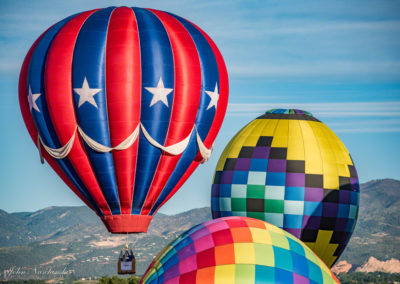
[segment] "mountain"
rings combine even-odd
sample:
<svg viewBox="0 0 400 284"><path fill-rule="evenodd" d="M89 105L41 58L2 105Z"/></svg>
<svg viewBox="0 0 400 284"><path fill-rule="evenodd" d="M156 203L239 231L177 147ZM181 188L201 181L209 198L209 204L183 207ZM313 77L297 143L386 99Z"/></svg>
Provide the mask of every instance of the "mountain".
<svg viewBox="0 0 400 284"><path fill-rule="evenodd" d="M26 212L9 214L4 211L0 211L0 277L14 274L18 275L17 271L23 271L21 277L28 275L32 278L38 278L46 273L50 275L65 272L80 276L94 276L115 274L117 259L121 248L128 242L133 249L137 260L137 270L139 274L144 272L149 264L161 249L183 232L195 225L211 219L210 208L194 209L177 215L169 216L159 213L154 217L147 234L115 235L108 233L101 221L91 210L84 207L50 207L31 213Z"/></svg>
<svg viewBox="0 0 400 284"><path fill-rule="evenodd" d="M400 181L391 179L383 179L381 180L374 180L361 185L361 190L359 217L354 233L346 249L340 259L340 261L346 261L353 265L353 270L367 262L371 256L383 261L393 258L400 259Z"/></svg>
<svg viewBox="0 0 400 284"><path fill-rule="evenodd" d="M121 235L113 235L107 232L99 218L90 210L85 207L50 207L34 212L8 213L0 209L0 278L14 277L27 278L47 278L72 274L76 276L98 276L115 274L117 259L120 250L127 241L132 246L137 260L137 268L138 274L142 274L157 253L166 245L184 231L195 225L211 219L210 208L195 209L179 214L170 216L158 213L154 218L150 226L147 234ZM382 271L396 271L400 254L400 187L400 181L389 179L371 181L361 185L361 194L359 218L355 231L347 248L341 258L341 271L371 271L380 269Z"/></svg>

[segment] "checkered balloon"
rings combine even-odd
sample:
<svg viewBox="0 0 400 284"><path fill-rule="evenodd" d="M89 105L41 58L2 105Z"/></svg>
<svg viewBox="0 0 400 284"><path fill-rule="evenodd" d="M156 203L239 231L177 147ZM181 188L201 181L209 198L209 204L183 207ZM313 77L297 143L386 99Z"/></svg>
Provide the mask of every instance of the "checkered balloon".
<svg viewBox="0 0 400 284"><path fill-rule="evenodd" d="M188 230L162 250L150 265L140 283L154 284L159 283L179 284L184 283L231 284L240 283L250 284L259 283L340 283L331 272L324 262L317 257L309 248L292 235L266 222L250 218L233 216L221 218L203 223Z"/></svg>
<svg viewBox="0 0 400 284"><path fill-rule="evenodd" d="M212 210L213 218L228 216L245 216L264 220L281 228L297 237L312 249L329 267L334 264L345 248L354 229L358 215L359 199L359 185L357 173L350 155L340 139L324 124L307 112L299 110L274 109L252 121L235 135L226 147L218 162L212 187Z"/></svg>

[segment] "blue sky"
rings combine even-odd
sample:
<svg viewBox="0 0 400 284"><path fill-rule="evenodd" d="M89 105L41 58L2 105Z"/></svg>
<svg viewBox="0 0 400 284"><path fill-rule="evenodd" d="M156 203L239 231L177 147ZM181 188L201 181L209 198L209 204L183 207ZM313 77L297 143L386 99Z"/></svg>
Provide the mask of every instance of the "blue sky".
<svg viewBox="0 0 400 284"><path fill-rule="evenodd" d="M31 211L54 205L78 205L82 204L52 171L49 166L40 164L38 154L28 135L19 111L17 89L19 69L26 53L33 41L50 25L76 12L114 5L146 7L169 11L195 22L213 38L225 58L230 79L230 96L228 110L223 126L215 144L215 150L211 159L207 164L200 166L176 195L160 211L169 214L196 207L209 206L211 182L216 163L223 149L232 136L247 123L270 108L281 107L294 107L308 110L330 127L344 142L354 159L362 182L385 177L400 179L399 165L400 150L400 1L364 1L360 2L344 1L202 1L94 1L90 0L50 1L0 0L0 84L2 88L0 109L1 155L0 170L0 208L9 212L22 211Z"/></svg>

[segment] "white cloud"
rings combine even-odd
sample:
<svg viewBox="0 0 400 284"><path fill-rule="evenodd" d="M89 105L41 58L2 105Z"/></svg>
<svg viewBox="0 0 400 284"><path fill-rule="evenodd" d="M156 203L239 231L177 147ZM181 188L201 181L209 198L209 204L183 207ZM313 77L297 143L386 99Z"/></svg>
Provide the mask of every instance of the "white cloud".
<svg viewBox="0 0 400 284"><path fill-rule="evenodd" d="M241 104L233 103L228 105L228 115L254 118L255 114L263 114L267 109L280 108L293 108L306 110L311 112L315 117L328 120L327 123L335 132L342 133L353 133L382 132L400 132L400 101L393 101L389 102L350 102L332 103L328 102L324 103L284 103L262 104L255 103L253 104Z"/></svg>

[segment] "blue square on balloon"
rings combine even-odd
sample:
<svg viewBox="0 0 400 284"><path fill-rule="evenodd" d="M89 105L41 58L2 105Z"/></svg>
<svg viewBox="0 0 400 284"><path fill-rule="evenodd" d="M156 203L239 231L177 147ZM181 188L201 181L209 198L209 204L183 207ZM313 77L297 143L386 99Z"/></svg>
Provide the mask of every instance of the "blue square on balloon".
<svg viewBox="0 0 400 284"><path fill-rule="evenodd" d="M267 174L266 185L284 186L285 186L285 180L286 174L282 172L268 172Z"/></svg>
<svg viewBox="0 0 400 284"><path fill-rule="evenodd" d="M173 250L173 252L174 254L167 260L165 264L163 264L163 266L164 270L168 270L169 269L178 263L179 261L178 255L177 255L175 250Z"/></svg>
<svg viewBox="0 0 400 284"><path fill-rule="evenodd" d="M193 243L193 240L190 238L185 238L183 239L175 245L175 250L179 251L183 248L192 243Z"/></svg>
<svg viewBox="0 0 400 284"><path fill-rule="evenodd" d="M274 246L273 248L274 254L275 263L275 267L283 269L288 271L292 271L292 259L291 254L289 250Z"/></svg>
<svg viewBox="0 0 400 284"><path fill-rule="evenodd" d="M256 265L255 268L255 283L274 283L275 273L275 269L272 267L261 265Z"/></svg>
<svg viewBox="0 0 400 284"><path fill-rule="evenodd" d="M297 253L299 255L304 256L305 254L305 252L303 246L299 243L289 238L288 239L288 240L290 251Z"/></svg>
<svg viewBox="0 0 400 284"><path fill-rule="evenodd" d="M219 193L219 197L230 197L231 195L231 184L220 184Z"/></svg>
<svg viewBox="0 0 400 284"><path fill-rule="evenodd" d="M347 218L349 217L350 205L348 204L339 204L338 209L338 213L337 217L342 218Z"/></svg>
<svg viewBox="0 0 400 284"><path fill-rule="evenodd" d="M259 171L266 172L267 170L268 163L268 159L257 159L255 158L251 160L250 169L250 171Z"/></svg>
<svg viewBox="0 0 400 284"><path fill-rule="evenodd" d="M285 200L289 200L304 201L305 189L304 187L300 187L286 186L285 191Z"/></svg>
<svg viewBox="0 0 400 284"><path fill-rule="evenodd" d="M220 212L220 217L227 217L232 216L232 211L220 211L219 214Z"/></svg>
<svg viewBox="0 0 400 284"><path fill-rule="evenodd" d="M294 283L293 274L293 273L283 269L276 268L275 271L275 282L273 283L282 283L289 284Z"/></svg>
<svg viewBox="0 0 400 284"><path fill-rule="evenodd" d="M359 193L357 192L351 192L350 199L350 203L353 205L358 205L359 201Z"/></svg>
<svg viewBox="0 0 400 284"><path fill-rule="evenodd" d="M355 224L355 219L348 219L347 222L345 231L348 232L352 232L353 230L353 228Z"/></svg>
<svg viewBox="0 0 400 284"><path fill-rule="evenodd" d="M212 203L212 207L213 211L219 211L220 209L219 202L219 198L215 197L212 197L211 201Z"/></svg>
<svg viewBox="0 0 400 284"><path fill-rule="evenodd" d="M292 254L293 266L293 272L297 274L301 275L307 278L308 278L308 260L302 255L300 255L292 251L291 254Z"/></svg>
<svg viewBox="0 0 400 284"><path fill-rule="evenodd" d="M301 229L302 225L303 217L302 215L284 214L284 225L283 223L284 228L299 229Z"/></svg>
<svg viewBox="0 0 400 284"><path fill-rule="evenodd" d="M234 171L233 173L233 177L232 184L247 184L248 174L248 172L246 171Z"/></svg>
<svg viewBox="0 0 400 284"><path fill-rule="evenodd" d="M308 274L309 278L317 283L323 283L323 278L321 268L317 266L317 265L310 261L308 261Z"/></svg>
<svg viewBox="0 0 400 284"><path fill-rule="evenodd" d="M304 215L309 216L322 216L322 204L321 202L305 201L304 204Z"/></svg>

